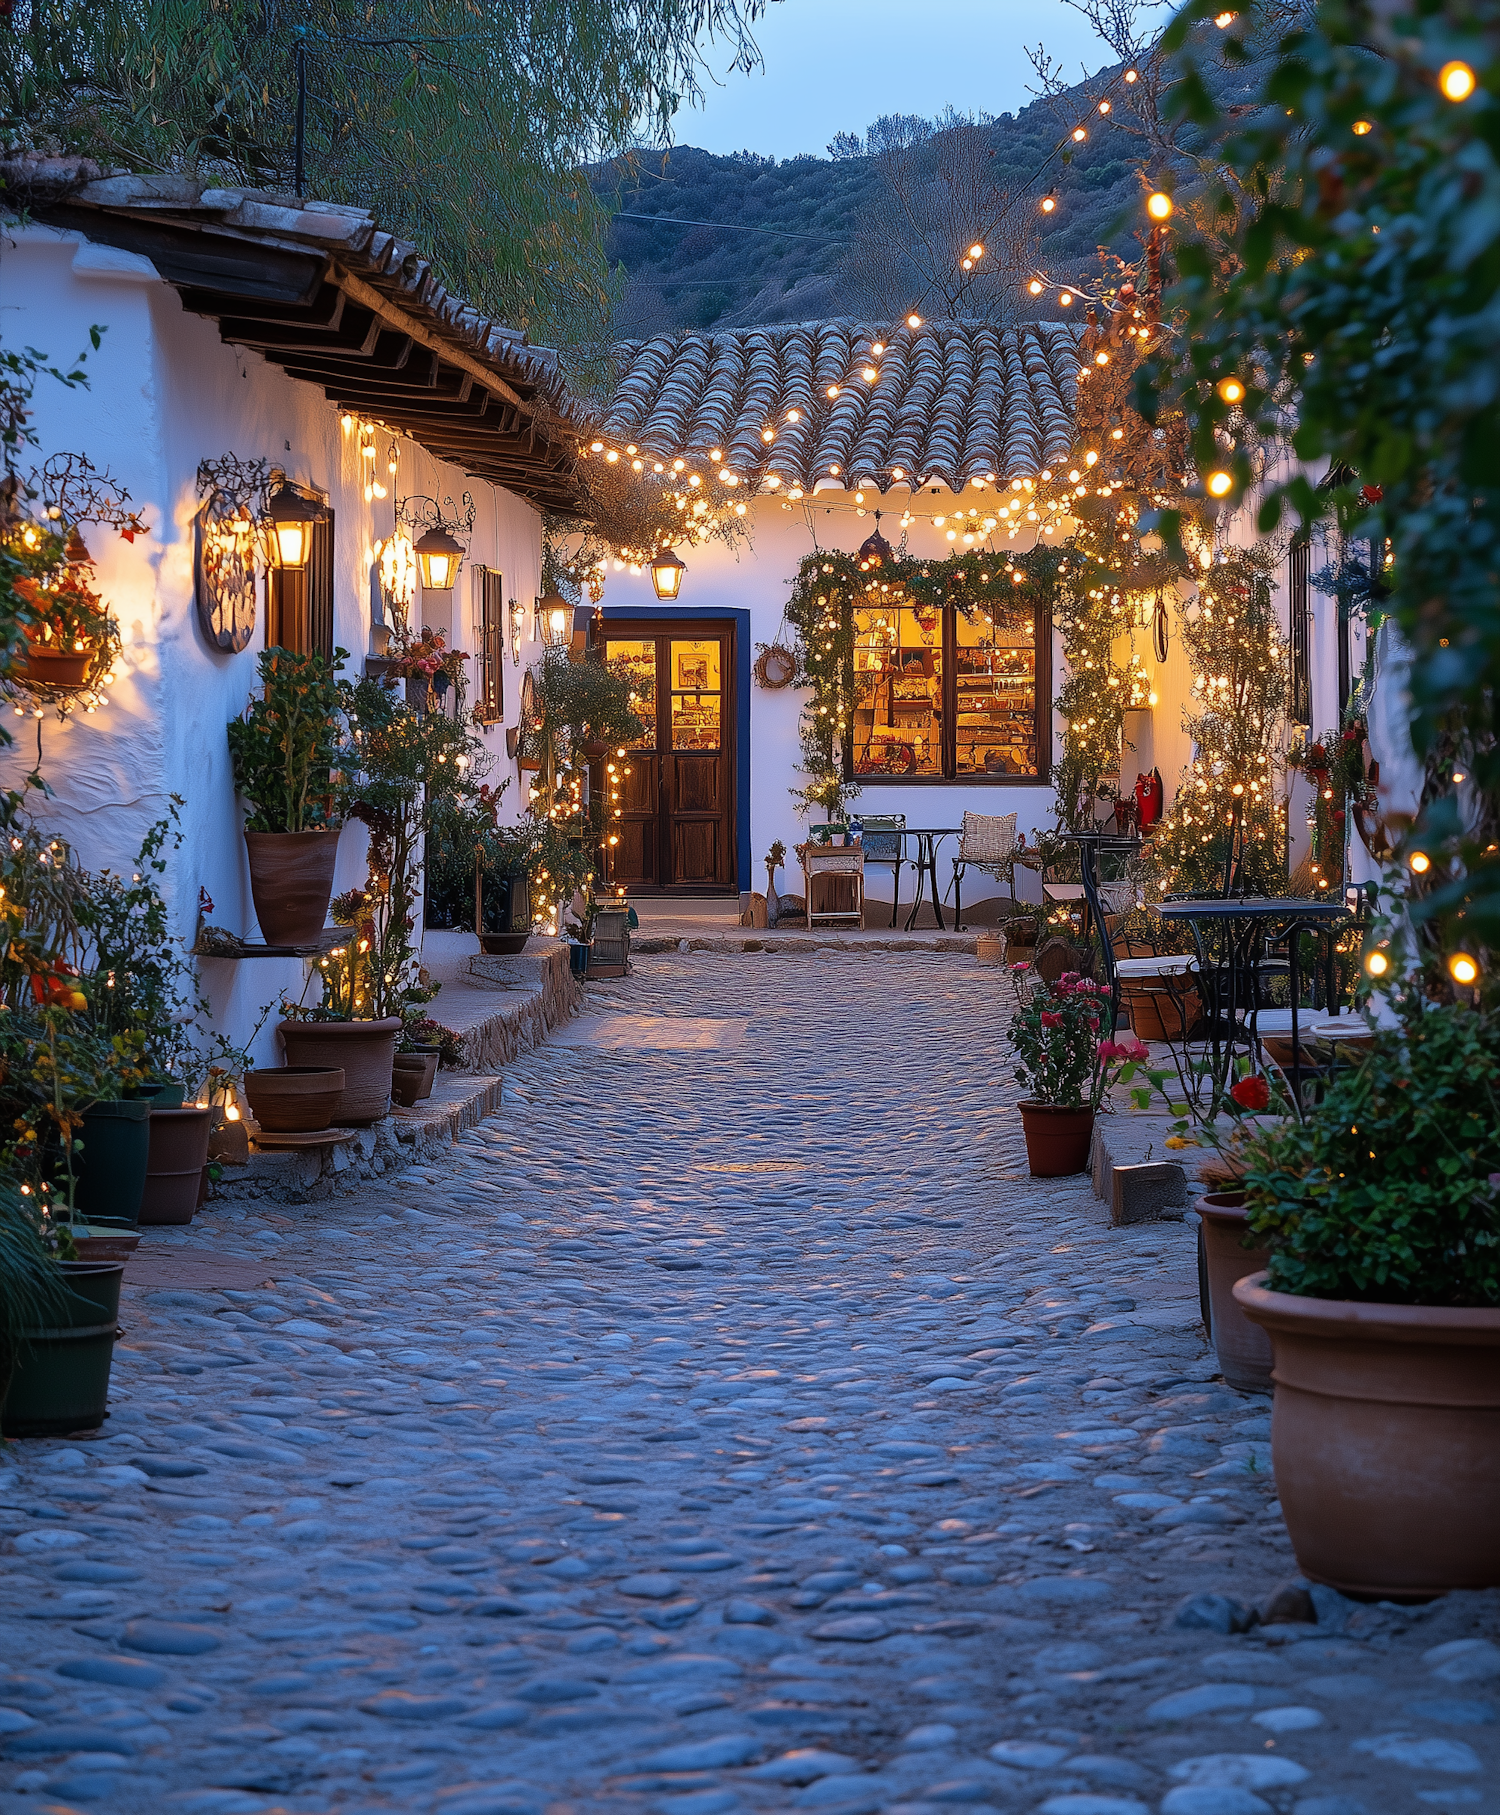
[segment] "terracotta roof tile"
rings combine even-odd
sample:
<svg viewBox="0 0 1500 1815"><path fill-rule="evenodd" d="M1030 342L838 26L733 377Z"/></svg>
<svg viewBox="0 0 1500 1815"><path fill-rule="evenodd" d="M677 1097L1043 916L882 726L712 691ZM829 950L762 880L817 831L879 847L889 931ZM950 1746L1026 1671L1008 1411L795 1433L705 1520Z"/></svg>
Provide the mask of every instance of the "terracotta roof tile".
<svg viewBox="0 0 1500 1815"><path fill-rule="evenodd" d="M991 471L1003 477L1033 472L1066 454L1072 439L1078 332L1067 324L1030 324L1003 332L981 323L937 322L891 334L882 358L872 359L869 348L886 333L879 325L836 321L660 336L619 349L620 378L603 417L602 436L660 458L705 457L717 447L731 469L748 478L770 473L809 489L836 467L847 481L886 490L897 468L909 479L930 476L953 484ZM873 385L859 375L868 362L881 372ZM786 420L791 409L802 412L797 423Z"/></svg>

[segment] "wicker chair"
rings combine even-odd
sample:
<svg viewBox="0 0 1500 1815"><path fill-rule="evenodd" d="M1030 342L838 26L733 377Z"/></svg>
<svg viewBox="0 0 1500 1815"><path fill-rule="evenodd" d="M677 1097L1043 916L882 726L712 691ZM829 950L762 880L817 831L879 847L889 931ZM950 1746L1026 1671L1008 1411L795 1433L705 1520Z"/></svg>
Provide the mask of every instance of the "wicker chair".
<svg viewBox="0 0 1500 1815"><path fill-rule="evenodd" d="M961 884L969 866L1000 880L1007 879L1016 845L1017 815L991 816L965 811L959 846L953 865L954 930L962 932Z"/></svg>

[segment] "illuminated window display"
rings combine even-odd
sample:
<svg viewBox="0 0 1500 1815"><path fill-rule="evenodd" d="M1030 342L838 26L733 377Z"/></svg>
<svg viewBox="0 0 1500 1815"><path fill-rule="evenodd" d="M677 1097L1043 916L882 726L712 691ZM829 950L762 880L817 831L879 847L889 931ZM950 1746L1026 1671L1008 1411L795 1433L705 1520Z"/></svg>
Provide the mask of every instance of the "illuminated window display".
<svg viewBox="0 0 1500 1815"><path fill-rule="evenodd" d="M980 613L971 620L955 609L894 605L855 610L853 768L860 779L995 780L1043 780L1039 759L1038 638L1036 623L1027 619L992 624Z"/></svg>

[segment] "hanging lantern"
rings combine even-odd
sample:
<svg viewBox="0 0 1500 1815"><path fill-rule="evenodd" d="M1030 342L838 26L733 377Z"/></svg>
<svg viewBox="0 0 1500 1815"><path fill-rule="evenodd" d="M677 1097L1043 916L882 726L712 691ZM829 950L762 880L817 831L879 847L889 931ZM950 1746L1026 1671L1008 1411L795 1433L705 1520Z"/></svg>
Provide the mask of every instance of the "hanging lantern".
<svg viewBox="0 0 1500 1815"><path fill-rule="evenodd" d="M895 552L881 533L879 526L882 513L876 510L875 515L876 529L860 546L857 557L862 568L879 567L892 558Z"/></svg>
<svg viewBox="0 0 1500 1815"><path fill-rule="evenodd" d="M284 480L271 495L267 504L267 552L271 564L284 570L299 571L307 568L311 553L313 524L323 520L326 513L321 505L307 498Z"/></svg>
<svg viewBox="0 0 1500 1815"><path fill-rule="evenodd" d="M443 592L452 590L465 552L464 548L448 530L439 525L425 531L413 546L420 570L423 590Z"/></svg>
<svg viewBox="0 0 1500 1815"><path fill-rule="evenodd" d="M675 599L679 594L682 578L686 570L685 563L670 549L659 554L648 564L656 596L665 600Z"/></svg>

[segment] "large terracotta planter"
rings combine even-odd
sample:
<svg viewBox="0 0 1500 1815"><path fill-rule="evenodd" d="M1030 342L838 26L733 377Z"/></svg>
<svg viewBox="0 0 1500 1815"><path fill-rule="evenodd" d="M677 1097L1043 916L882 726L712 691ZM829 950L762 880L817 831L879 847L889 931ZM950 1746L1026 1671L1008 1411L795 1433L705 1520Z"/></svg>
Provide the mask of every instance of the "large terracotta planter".
<svg viewBox="0 0 1500 1815"><path fill-rule="evenodd" d="M1269 1291L1260 1273L1237 1282L1233 1294L1245 1314L1269 1333L1274 1349L1273 1465L1284 1515L1302 1573L1348 1594L1404 1601L1424 1600L1449 1591L1500 1585L1500 1309L1396 1306L1316 1299Z"/></svg>
<svg viewBox="0 0 1500 1815"><path fill-rule="evenodd" d="M1201 1196L1193 1206L1200 1215L1210 1310L1210 1334L1226 1383L1240 1391L1269 1393L1272 1389L1272 1344L1265 1331L1246 1317L1232 1293L1238 1279L1265 1271L1269 1260L1269 1251L1242 1246L1247 1220L1243 1192L1224 1192Z"/></svg>
<svg viewBox="0 0 1500 1815"><path fill-rule="evenodd" d="M1024 1101L1018 1105L1022 1120L1030 1171L1033 1177L1071 1176L1088 1170L1094 1113L1093 1109L1065 1108Z"/></svg>
<svg viewBox="0 0 1500 1815"><path fill-rule="evenodd" d="M323 929L332 890L339 832L338 828L290 833L245 832L253 903L266 945L315 946Z"/></svg>
<svg viewBox="0 0 1500 1815"><path fill-rule="evenodd" d="M344 1070L346 1082L333 1111L333 1121L340 1126L367 1125L386 1116L390 1110L394 1049L402 1024L398 1016L380 1020L328 1021L282 1021L278 1027L289 1066Z"/></svg>
<svg viewBox="0 0 1500 1815"><path fill-rule="evenodd" d="M203 1171L206 1165L213 1112L209 1106L152 1109L149 1119L149 1159L139 1218L141 1225L189 1224L198 1204Z"/></svg>
<svg viewBox="0 0 1500 1815"><path fill-rule="evenodd" d="M289 1066L281 1068L258 1068L246 1072L244 1082L245 1093L256 1122L265 1132L311 1132L329 1128L347 1081L343 1068Z"/></svg>

